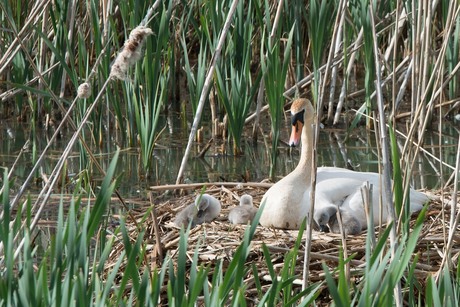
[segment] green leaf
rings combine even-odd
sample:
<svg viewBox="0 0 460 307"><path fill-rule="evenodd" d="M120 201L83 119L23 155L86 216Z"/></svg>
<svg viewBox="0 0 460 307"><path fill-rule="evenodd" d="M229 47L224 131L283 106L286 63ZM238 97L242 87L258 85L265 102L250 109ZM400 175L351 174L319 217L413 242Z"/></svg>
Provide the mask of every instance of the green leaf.
<svg viewBox="0 0 460 307"><path fill-rule="evenodd" d="M114 155L107 171L104 179L101 186L101 189L97 196L94 206L93 210L91 212L88 225L87 236L92 237L98 228L102 217L106 213L107 206L110 202L114 189L115 191L116 182L112 182L114 175L117 163L120 150L118 149Z"/></svg>
<svg viewBox="0 0 460 307"><path fill-rule="evenodd" d="M394 197L397 217L401 214L401 210L405 209L404 210L405 214L402 216L404 217L402 221L404 223L409 217L410 212L409 207L403 207L403 198L404 200L403 190L402 175L400 165L400 161L397 143L392 124L389 122L389 130L390 142L391 154L393 169Z"/></svg>

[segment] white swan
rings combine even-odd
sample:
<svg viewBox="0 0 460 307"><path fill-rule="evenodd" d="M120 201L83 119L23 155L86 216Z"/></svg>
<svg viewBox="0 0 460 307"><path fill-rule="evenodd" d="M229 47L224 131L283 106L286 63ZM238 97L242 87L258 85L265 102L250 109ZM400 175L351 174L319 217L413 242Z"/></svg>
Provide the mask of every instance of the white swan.
<svg viewBox="0 0 460 307"><path fill-rule="evenodd" d="M247 194L241 196L240 201L240 205L232 209L229 213L228 219L231 223L236 224L246 224L252 221L258 209L253 206L253 199L251 195Z"/></svg>
<svg viewBox="0 0 460 307"><path fill-rule="evenodd" d="M208 194L205 194L197 196L194 203L188 205L188 206L178 213L173 223L178 227L182 226L187 227L190 222L192 228L196 226L205 222L211 222L220 215L221 209L221 205L219 201L214 197Z"/></svg>
<svg viewBox="0 0 460 307"><path fill-rule="evenodd" d="M265 207L260 219L260 225L286 229L298 229L303 219L307 216L310 207L311 175L311 161L313 142L314 111L309 100L305 99L296 99L291 105L292 123L292 129L290 145L295 147L299 142L299 134L301 133L302 148L299 163L293 171L270 188L265 194L262 200L262 205L265 200ZM336 224L332 223L339 206L343 207L342 215L350 222L350 228L345 230L349 233L357 233L367 227L364 208L359 189L364 182L368 181L373 184L374 222L378 226L379 214L378 200L380 193L380 174L368 172L357 172L346 169L333 167L319 167L317 171L314 220L321 227L332 224L331 230L337 232ZM411 203L411 212L419 211L429 199L425 194L411 189L410 193ZM383 209L382 221L386 222L386 213Z"/></svg>
<svg viewBox="0 0 460 307"><path fill-rule="evenodd" d="M295 99L291 105L292 125L292 129L290 141L291 146L298 145L301 136L302 147L301 150L300 160L297 166L294 170L272 186L263 196L262 201L265 206L260 218L259 222L262 226L286 229L299 229L303 220L309 211L309 207L311 168L312 143L314 115L314 111L310 102L306 99Z"/></svg>

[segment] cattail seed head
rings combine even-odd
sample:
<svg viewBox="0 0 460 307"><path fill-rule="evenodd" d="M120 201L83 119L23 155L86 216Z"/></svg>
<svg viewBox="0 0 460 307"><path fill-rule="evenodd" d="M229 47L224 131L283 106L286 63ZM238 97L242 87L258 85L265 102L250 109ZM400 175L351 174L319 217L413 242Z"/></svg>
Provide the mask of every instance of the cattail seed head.
<svg viewBox="0 0 460 307"><path fill-rule="evenodd" d="M151 29L143 26L139 26L134 29L131 32L128 39L125 43L123 49L117 56L112 66L111 70L110 77L122 80L125 80L127 76L127 72L130 66L134 65L138 60L142 58L142 48L147 37L153 33Z"/></svg>
<svg viewBox="0 0 460 307"><path fill-rule="evenodd" d="M85 83L80 84L77 90L77 97L83 99L89 98L91 95L91 87L89 83L85 82Z"/></svg>

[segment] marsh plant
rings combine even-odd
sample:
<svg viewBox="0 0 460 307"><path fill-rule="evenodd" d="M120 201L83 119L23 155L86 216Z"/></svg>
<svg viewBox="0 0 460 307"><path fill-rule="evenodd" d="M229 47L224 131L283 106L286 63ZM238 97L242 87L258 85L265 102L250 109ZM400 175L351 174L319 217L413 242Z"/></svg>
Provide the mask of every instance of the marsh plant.
<svg viewBox="0 0 460 307"><path fill-rule="evenodd" d="M75 302L82 305L154 305L158 303L193 305L198 298L207 305L220 304L245 305L243 275L253 273L259 305L306 305L316 299L323 284L314 282L299 292L291 286L296 274L294 268L302 248L299 240L285 256L285 267L278 273L270 261L268 248L262 248L271 280L270 291L263 292L257 268L245 262L257 222L251 224L230 263L218 262L214 269L187 261L187 232L182 232L177 263L169 256L155 270L145 264L146 245L141 224L134 240L130 238L125 223L138 224L125 207L119 227L108 228L108 205L113 197L124 203L117 186L122 175L115 172L119 150L111 150L112 163L104 168L93 153L113 146L138 149L143 178L151 172L154 151L162 126L161 117L181 106L185 133L192 119L198 125L203 110L211 110L212 120L227 118L234 153L242 154L246 124L268 109L270 121L265 137L270 159L270 177L275 180L277 155L286 101L298 96L313 98L320 114L327 112L326 124L343 125L348 130L365 122L367 129L379 128L380 162L388 183L392 172L394 187L387 188L395 204L393 222L376 240L367 240L363 277L352 284L347 277L347 265L352 259L344 254L336 271L325 270L328 291L336 305L400 304L438 306L459 306L458 262L453 255L454 230L458 228L457 207L452 205L452 220L443 222L443 261L437 276L426 278L426 284L418 283L414 276L419 273L414 245L423 235L420 230L423 212L412 229L406 206L410 178L429 127L441 130L444 120L458 114L460 54L460 3L456 1L372 1L356 0L322 1L215 0L149 1L22 1L0 0L0 111L2 122L20 122L26 125L27 142L17 157L30 150L30 171L22 182L15 175L19 164L4 165L0 194L2 209L0 217L0 301L6 305L65 305ZM35 246L34 237L41 214L56 192L61 195L55 233L42 251ZM81 162L72 178L72 194L64 197L69 156L76 152ZM122 239L125 251L109 268L105 264L116 237ZM50 149L62 135L65 139L65 150L51 157ZM459 157L452 176L455 201L460 163ZM42 183L37 196L32 193L32 179ZM398 148L396 137L402 136L404 144ZM187 168L187 153L180 169ZM434 164L444 165L441 155ZM209 93L217 93L216 99L209 99ZM191 129L192 142L197 129ZM45 159L51 166L42 168Z"/></svg>
<svg viewBox="0 0 460 307"><path fill-rule="evenodd" d="M366 241L366 262L363 279L352 282L347 272L347 263L353 259L354 255L345 258L341 255L339 264L333 273L324 265L326 281L312 283L302 291L295 289L292 282L299 277L296 270L302 242L304 223L292 249L285 254L283 268L278 274L266 245L262 249L266 267L273 283L267 290L262 289L259 269L247 261L251 249L250 244L257 228L261 210L250 226L246 228L241 244L236 249L231 261L224 264L220 259L212 269L209 265L198 265L198 246L190 260L188 256L188 243L189 229L181 230L178 253L174 258L167 254L160 266L153 268L145 262L148 242L144 240L144 230L140 230L136 238L132 238L123 219L119 220L119 227L110 226L108 213L111 196L121 178L115 174L118 153L111 163L93 204L84 200L88 194L77 188L70 199L61 198L55 234L43 248L43 253L37 253L36 243L32 236L30 201L26 202L13 215L9 205L9 186L6 169L3 176L3 190L0 195L3 211L3 218L0 227L0 241L3 254L0 273L0 300L2 304L21 305L31 303L38 305L67 304L74 302L90 306L123 305L136 305L179 304L183 306L192 306L198 301L210 306L226 304L246 306L245 280L248 274L252 275L256 283L258 305L308 306L317 300L326 282L328 290L336 305L345 306L359 304L365 305L396 304L393 288L397 282L403 281L405 291L403 298L413 306L427 305L432 306L447 305L456 306L460 300L458 274L452 275L447 268L443 270L437 281L430 275L424 288L415 276L418 258L413 256L424 218L425 210L420 213L413 230L402 235L396 254L398 261L391 261L391 252L386 246L390 228L383 232L378 241L373 243L370 235ZM107 262L117 240L123 241L124 248L116 262ZM17 250L19 239L25 243ZM64 206L64 202L70 202L70 206Z"/></svg>
<svg viewBox="0 0 460 307"><path fill-rule="evenodd" d="M281 99L285 86L286 77L289 64L289 55L291 47L294 27L290 31L285 46L281 36L281 31L275 31L275 37L272 39L268 39L261 48L262 52L262 59L261 64L264 75L264 83L270 85L266 87L266 95L269 107L271 122L271 154L270 177L274 179L277 158L278 146L280 134L281 123L284 119L283 115L284 105L283 100ZM265 35L270 36L266 32Z"/></svg>
<svg viewBox="0 0 460 307"><path fill-rule="evenodd" d="M326 54L327 42L329 42L331 38L332 27L333 23L331 22L334 18L337 11L336 5L332 2L324 1L310 0L310 8L308 18L308 30L310 38L312 63L313 63L313 71L314 79L312 89L312 93L314 104L318 103L319 91L321 83L320 82L320 67L323 62L324 64L324 55Z"/></svg>
<svg viewBox="0 0 460 307"><path fill-rule="evenodd" d="M235 151L239 149L242 119L257 109L251 98L260 72L264 82L262 102L269 105L271 121L271 167L274 173L284 94L293 99L294 88L300 96L312 96L315 104L320 93L329 93L329 103L320 101L328 116L328 122L336 125L353 120L350 128L360 124L364 118L368 126L376 108L374 39L370 22L371 10L378 21L374 29L384 69L379 70L386 97L393 97L390 106L393 117L403 112L402 108L409 107L410 130L406 132L409 139L416 137L421 141L442 93L446 93L450 100L443 107L454 106L458 90L457 82L459 65L458 38L459 29L458 2L439 1L429 5L406 1L391 2L347 1L283 1L278 4L268 1L252 0L238 3L238 11L233 17L223 57L219 64L220 73L215 75L210 93L223 93L219 99L205 99L211 105L212 121L226 116ZM104 102L97 104L85 129L91 132L92 138L82 137L96 147L113 138L115 131L117 145L141 147L143 167L147 169L159 128L158 117L176 105L185 105L190 112L183 116L195 117L198 102L226 15L233 1L195 1L171 1L140 4L132 0L118 4L90 2L82 4L78 2L32 3L17 5L10 1L1 1L2 23L7 31L1 31L0 68L2 114L12 114L31 122L31 143L36 149L37 127L56 125L65 113L72 94L85 80L92 93L78 104L72 116L78 124L109 76L111 65L131 30L142 22L154 33L146 40L145 49L148 55L140 60L135 69L129 69L129 79L111 86L111 90L105 92ZM352 92L355 87L350 86L355 79L364 91ZM355 105L356 98L346 97L358 97L358 112L349 112ZM402 103L402 99L411 90L409 103ZM408 142L402 156L408 155L411 149ZM80 153L83 161L87 159L84 146ZM142 20L153 6L154 14ZM312 81L311 94L306 85ZM132 86L125 86L122 82L131 82ZM454 114L454 107L447 112Z"/></svg>
<svg viewBox="0 0 460 307"><path fill-rule="evenodd" d="M240 2L236 14L236 23L233 30L230 34L227 44L226 54L235 54L235 56L229 57L224 57L222 68L217 70L217 85L219 98L225 109L228 120L229 131L233 139L233 152L240 155L243 152L241 148L241 140L246 119L258 88L261 77L260 70L253 78L251 70L252 54L251 42L253 35L253 26L250 21L246 16L254 14L251 2L245 9L244 2ZM235 50L241 50L237 53Z"/></svg>
<svg viewBox="0 0 460 307"><path fill-rule="evenodd" d="M87 306L128 305L145 305L154 306L161 302L168 305L192 306L199 300L208 305L221 305L230 302L235 305L246 305L244 280L250 270L257 276L257 269L248 265L247 260L250 250L250 244L256 230L260 213L256 217L251 226L246 229L242 243L236 250L232 261L225 265L219 261L211 275L209 266L198 265L198 251L195 251L192 261L187 259L189 229L181 231L177 261L173 260L172 255L167 255L160 267L152 269L145 261L147 247L142 229L135 240L131 239L124 220L120 219L120 225L115 230L110 226L108 212L111 196L119 181L114 174L118 157L118 152L111 163L94 204L85 202L86 193L74 192L71 197L70 205L64 209L64 198L60 202L55 233L50 241L45 245L43 254L38 254L31 233L35 231L31 226L31 211L28 202L12 215L9 204L8 181L3 182L4 191L0 194L3 210L3 218L0 227L0 241L3 255L0 268L0 302L4 305L66 305L75 303ZM294 302L300 299L302 295L291 296L291 282L295 276L291 273L300 242L286 259L290 264L291 269L280 275L279 282L274 283L271 291L264 295L260 288L260 306L270 303ZM124 250L117 261L109 264L108 260L115 240L123 240ZM314 285L302 294L310 294L308 304L320 286ZM273 279L277 281L277 276L272 265L268 262ZM24 244L18 251L18 240L23 240ZM3 179L7 180L7 173L5 169Z"/></svg>

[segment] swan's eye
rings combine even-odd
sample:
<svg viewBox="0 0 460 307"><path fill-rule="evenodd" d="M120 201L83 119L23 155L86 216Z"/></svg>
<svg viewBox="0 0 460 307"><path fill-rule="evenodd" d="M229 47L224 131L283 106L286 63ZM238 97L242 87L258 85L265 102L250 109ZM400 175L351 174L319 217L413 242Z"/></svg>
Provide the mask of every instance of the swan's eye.
<svg viewBox="0 0 460 307"><path fill-rule="evenodd" d="M304 124L304 114L305 110L303 110L299 112L295 114L294 113L291 119L291 122L293 126L297 126L297 122L302 122L300 123Z"/></svg>

